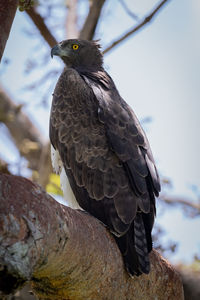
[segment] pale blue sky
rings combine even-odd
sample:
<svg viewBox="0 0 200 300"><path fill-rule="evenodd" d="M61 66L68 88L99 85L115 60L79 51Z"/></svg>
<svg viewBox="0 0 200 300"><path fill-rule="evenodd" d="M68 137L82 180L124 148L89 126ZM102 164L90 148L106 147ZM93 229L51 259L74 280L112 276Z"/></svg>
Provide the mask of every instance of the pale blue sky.
<svg viewBox="0 0 200 300"><path fill-rule="evenodd" d="M135 36L130 38L121 45L105 56L105 67L112 76L121 95L132 107L140 119L150 116L154 120L147 126L147 133L160 173L172 179L174 188L171 193L195 198L189 186L194 184L200 187L199 134L200 123L199 119L200 107L199 95L200 89L200 4L199 0L171 0L167 6L161 11L154 21ZM49 107L45 110L37 105L43 92L49 87L43 84L38 93L26 92L22 90L22 86L39 79L43 71L52 66L61 66L59 59L48 60L41 71L36 70L33 74L27 75L23 73L25 61L30 55L36 59L38 58L38 52L48 53L49 49L44 46L35 47L39 44L36 37L24 35L24 27L31 32L33 28L27 16L23 13L17 13L11 34L6 49L4 58L8 58L12 61L5 69L0 71L1 81L14 99L20 103L26 103L25 109L48 139L48 129ZM187 220L178 210L173 211L169 208L169 212L160 218L159 222L163 224L168 231L168 238L180 241L180 248L175 258L188 260L193 253L200 253L200 239L196 238L200 229L200 220ZM133 26L133 20L125 14L116 0L112 0L110 4L105 7L103 12L105 17L104 22L98 29L97 38L102 38L103 47L115 38ZM130 1L126 1L131 9L141 18L147 7L151 8L156 1ZM5 144L1 145L0 154L11 160L17 160L13 156L14 149L7 139ZM57 32L57 39L63 39L62 32ZM48 96L49 106L51 101L51 92ZM5 131L0 126L0 135ZM53 86L56 84L57 76L54 81ZM2 138L5 142L5 133ZM11 151L8 151L8 144Z"/></svg>

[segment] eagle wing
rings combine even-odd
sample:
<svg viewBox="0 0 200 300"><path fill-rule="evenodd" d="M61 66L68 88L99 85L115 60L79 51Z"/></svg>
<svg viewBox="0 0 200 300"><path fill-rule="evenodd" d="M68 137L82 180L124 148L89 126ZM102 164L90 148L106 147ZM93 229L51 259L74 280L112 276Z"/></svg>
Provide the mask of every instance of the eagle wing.
<svg viewBox="0 0 200 300"><path fill-rule="evenodd" d="M88 77L84 76L85 80L92 89L99 104L98 113L99 120L105 125L107 137L110 145L117 156L123 164L125 168L135 194L139 196L144 201L140 203L141 210L145 212L149 212L149 201L145 201L145 199L149 198L149 193L158 196L160 189L160 181L148 140L136 116L131 108L120 96L112 80L106 72L102 74L98 75L99 81L96 82Z"/></svg>

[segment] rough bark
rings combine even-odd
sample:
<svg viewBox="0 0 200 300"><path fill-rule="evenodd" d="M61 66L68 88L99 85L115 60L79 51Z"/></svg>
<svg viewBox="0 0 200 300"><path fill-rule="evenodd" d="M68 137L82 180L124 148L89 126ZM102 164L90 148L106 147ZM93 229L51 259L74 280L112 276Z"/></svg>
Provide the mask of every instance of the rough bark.
<svg viewBox="0 0 200 300"><path fill-rule="evenodd" d="M182 283L178 274L155 250L151 254L151 271L149 275L143 275L139 277L130 278L124 269L122 258L114 239L105 227L96 219L81 211L73 210L60 204L48 195L39 187L25 178L2 174L0 179L0 289L2 294L9 293L28 280L32 282L32 288L40 299L63 299L90 300L110 299L117 300L124 299L141 300L145 299L172 300L183 299Z"/></svg>
<svg viewBox="0 0 200 300"><path fill-rule="evenodd" d="M1 0L0 3L0 24L1 28L0 33L0 62L5 48L6 43L8 39L10 31L15 15L17 7L18 1L16 0Z"/></svg>

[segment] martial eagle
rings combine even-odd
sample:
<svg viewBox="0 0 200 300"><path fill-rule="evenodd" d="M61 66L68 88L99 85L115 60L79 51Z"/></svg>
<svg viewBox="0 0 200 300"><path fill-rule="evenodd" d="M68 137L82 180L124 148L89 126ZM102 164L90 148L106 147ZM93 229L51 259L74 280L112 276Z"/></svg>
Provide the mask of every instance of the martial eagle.
<svg viewBox="0 0 200 300"><path fill-rule="evenodd" d="M155 196L159 195L160 187L159 178L149 144L145 134L138 120L133 111L121 97L112 79L103 68L103 59L98 42L76 39L70 39L61 42L52 48L50 56L56 55L61 57L66 66L59 79L54 90L50 121L50 138L52 146L52 159L54 169L61 174L61 184L68 203L72 208L81 208L103 222L113 234L123 257L127 271L132 275L139 275L143 273L149 273L150 266L148 253L152 250L152 240L151 235L155 214Z"/></svg>

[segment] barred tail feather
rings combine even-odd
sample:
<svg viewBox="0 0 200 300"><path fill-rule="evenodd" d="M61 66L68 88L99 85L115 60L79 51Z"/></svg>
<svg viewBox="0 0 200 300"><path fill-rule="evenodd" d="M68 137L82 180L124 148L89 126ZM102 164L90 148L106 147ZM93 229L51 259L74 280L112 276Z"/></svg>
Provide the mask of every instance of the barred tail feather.
<svg viewBox="0 0 200 300"><path fill-rule="evenodd" d="M149 260L147 240L146 236L145 229L141 213L137 213L137 214L134 220L134 238L135 248L137 255L139 264L139 268L142 273L144 273L148 274L150 270L150 264Z"/></svg>
<svg viewBox="0 0 200 300"><path fill-rule="evenodd" d="M137 214L132 224L126 234L120 237L114 237L122 254L125 266L128 272L132 276L138 276L144 273L148 274L150 270L149 253L151 247L148 247L147 236L145 229L143 220L142 213L137 213Z"/></svg>
<svg viewBox="0 0 200 300"><path fill-rule="evenodd" d="M127 233L124 235L120 237L118 237L114 236L121 253L122 254L125 266L129 274L132 276L136 275L137 276L141 275L141 273L138 258L134 244L134 239L133 241L134 236L133 231L133 227L131 226Z"/></svg>

